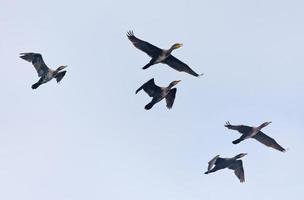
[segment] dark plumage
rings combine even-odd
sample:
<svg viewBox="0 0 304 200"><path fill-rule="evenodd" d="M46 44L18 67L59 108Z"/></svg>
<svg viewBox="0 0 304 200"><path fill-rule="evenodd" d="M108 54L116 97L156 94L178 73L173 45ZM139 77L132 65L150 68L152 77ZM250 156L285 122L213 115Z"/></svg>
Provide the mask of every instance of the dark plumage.
<svg viewBox="0 0 304 200"><path fill-rule="evenodd" d="M235 175L237 176L240 181L240 182L244 182L245 180L243 165L242 160L237 160L248 154L244 153L241 153L232 158L220 158L219 155L216 156L208 162L208 170L204 173L207 174L212 173L219 170L226 168L233 170L234 170Z"/></svg>
<svg viewBox="0 0 304 200"><path fill-rule="evenodd" d="M44 62L42 57L41 54L35 53L21 53L20 56L20 58L32 63L36 70L40 79L36 83L32 85L32 89L35 89L39 87L40 85L45 83L49 81L54 78L56 78L56 81L59 83L65 75L66 73L66 71L60 71L67 67L68 66L61 66L59 67L55 70L53 70L47 67L47 66Z"/></svg>
<svg viewBox="0 0 304 200"><path fill-rule="evenodd" d="M192 75L197 77L201 76L195 72L186 64L179 60L175 57L171 55L171 52L175 49L179 48L183 45L178 43L177 43L173 45L172 46L171 48L167 50L161 49L153 45L134 36L133 31L129 31L127 34L128 39L132 42L135 47L141 50L147 54L152 58L149 63L144 66L143 69L146 69L155 64L160 63L166 64L173 68L174 69L181 72L185 72Z"/></svg>
<svg viewBox="0 0 304 200"><path fill-rule="evenodd" d="M282 152L283 152L287 151L281 146L272 138L268 136L261 131L261 129L270 124L272 122L265 122L259 126L258 127L254 127L242 125L232 125L228 122L227 121L225 127L227 127L229 129L236 130L243 135L238 139L232 142L233 144L237 144L244 140L248 138L253 138L265 145L269 147L271 147L278 150Z"/></svg>
<svg viewBox="0 0 304 200"><path fill-rule="evenodd" d="M151 109L153 106L164 98L166 99L167 108L170 109L172 108L174 102L177 89L175 88L173 88L176 84L180 82L181 81L174 81L170 83L168 87L160 87L155 84L154 79L155 78L153 78L148 81L149 82L144 83L141 87L136 90L136 94L141 90L143 89L152 99L151 102L146 105L145 108L147 110Z"/></svg>

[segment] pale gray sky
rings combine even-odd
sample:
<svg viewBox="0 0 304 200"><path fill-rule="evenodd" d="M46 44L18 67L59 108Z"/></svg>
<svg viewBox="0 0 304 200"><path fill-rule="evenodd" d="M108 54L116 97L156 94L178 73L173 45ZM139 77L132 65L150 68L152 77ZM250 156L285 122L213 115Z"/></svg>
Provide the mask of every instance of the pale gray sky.
<svg viewBox="0 0 304 200"><path fill-rule="evenodd" d="M304 147L303 143L304 61L303 57L304 47L304 1L280 1L276 0L244 1L239 0L197 1L156 0L152 1L133 0L125 1L110 0L77 2L73 1L34 1L0 0L0 25L1 81L0 88L1 94L0 119L1 123L0 142L0 199L11 200L93 200L108 199L153 200L157 199L176 200L228 199L267 200L303 199L304 177L302 168ZM150 60L145 54L134 48L125 35L128 30L134 30L135 35L160 47L166 48L179 41L185 45L173 53L199 73L205 73L204 77L196 78L184 73L179 73L164 65L156 65L146 70L140 69ZM265 129L265 133L274 138L284 147L289 149L285 154L266 147L253 140L244 141L238 145L231 144L240 134L225 129L224 124L227 120L234 124L256 125L266 121L274 122ZM49 67L54 68L66 63L68 72L59 86L54 80L33 91L30 86L39 79L31 64L19 58L18 54L23 52L40 52ZM177 96L172 110L167 110L163 101L148 111L144 110L144 105L151 100L145 93L135 94L135 90L143 83L153 77L158 85L166 85L173 80L183 80L177 86ZM227 158L241 152L249 153L244 159L246 183L240 184L231 170L224 170L214 174L204 175L209 160L217 153Z"/></svg>

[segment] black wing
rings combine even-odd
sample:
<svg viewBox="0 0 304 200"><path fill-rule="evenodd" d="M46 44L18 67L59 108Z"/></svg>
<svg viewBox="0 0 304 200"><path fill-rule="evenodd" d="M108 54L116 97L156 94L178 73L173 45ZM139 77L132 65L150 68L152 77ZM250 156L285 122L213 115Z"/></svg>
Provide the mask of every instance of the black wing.
<svg viewBox="0 0 304 200"><path fill-rule="evenodd" d="M157 92L160 92L160 88L156 85L155 86L154 78L151 79L145 83L139 88L136 91L136 95L142 88L150 97L154 97Z"/></svg>
<svg viewBox="0 0 304 200"><path fill-rule="evenodd" d="M245 181L244 170L243 165L241 160L237 160L234 164L231 165L227 168L234 170L235 175L237 176L240 181L240 182L244 182Z"/></svg>
<svg viewBox="0 0 304 200"><path fill-rule="evenodd" d="M35 68L37 72L39 77L43 76L43 74L47 73L49 69L44 62L42 57L41 54L35 53L22 53L20 54L20 58L21 58L28 61L32 63Z"/></svg>
<svg viewBox="0 0 304 200"><path fill-rule="evenodd" d="M58 73L55 78L56 78L57 83L59 83L65 75L66 73L66 71L62 71Z"/></svg>
<svg viewBox="0 0 304 200"><path fill-rule="evenodd" d="M229 129L236 130L241 133L243 134L247 134L251 132L252 131L252 127L243 125L231 125L229 121L228 120L224 126Z"/></svg>
<svg viewBox="0 0 304 200"><path fill-rule="evenodd" d="M128 39L132 42L135 47L141 50L149 55L149 56L153 58L157 58L162 52L162 49L159 48L145 41L141 40L134 36L134 35L133 31L129 31L127 34Z"/></svg>
<svg viewBox="0 0 304 200"><path fill-rule="evenodd" d="M287 151L281 146L272 138L268 136L262 132L261 131L259 132L254 136L252 137L257 140L263 144L269 147L271 147L278 150L282 152L283 152Z"/></svg>
<svg viewBox="0 0 304 200"><path fill-rule="evenodd" d="M165 98L166 98L166 104L168 105L166 105L168 109L171 109L173 105L175 98L177 89L175 88L174 88L170 90L168 94Z"/></svg>
<svg viewBox="0 0 304 200"><path fill-rule="evenodd" d="M174 69L181 72L185 72L192 75L197 77L202 75L202 74L200 75L198 74L194 71L186 64L181 61L175 57L171 55L170 55L163 61L161 62L164 63L168 65Z"/></svg>
<svg viewBox="0 0 304 200"><path fill-rule="evenodd" d="M219 155L216 156L208 162L208 171L210 171L211 170L213 166L216 162L219 157Z"/></svg>

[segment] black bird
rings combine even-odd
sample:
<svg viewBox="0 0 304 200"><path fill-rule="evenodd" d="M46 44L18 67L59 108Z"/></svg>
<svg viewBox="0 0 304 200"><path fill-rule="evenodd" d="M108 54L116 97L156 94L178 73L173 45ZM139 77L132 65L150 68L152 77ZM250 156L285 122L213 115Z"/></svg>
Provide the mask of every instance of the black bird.
<svg viewBox="0 0 304 200"><path fill-rule="evenodd" d="M195 72L186 64L179 60L175 57L171 55L171 52L176 49L181 47L183 45L179 43L175 43L175 44L171 46L171 48L167 50L161 49L145 41L139 39L139 38L135 37L133 31L129 31L127 34L128 39L132 42L135 47L141 50L147 54L152 58L148 64L143 67L143 69L146 69L155 64L160 63L166 64L173 68L174 69L181 72L185 72L192 75L197 77L201 76Z"/></svg>
<svg viewBox="0 0 304 200"><path fill-rule="evenodd" d="M246 153L241 153L232 158L220 158L219 155L215 156L213 159L208 162L208 170L204 173L207 174L212 173L219 170L226 168L233 170L234 170L235 175L237 176L241 183L245 181L244 171L243 167L242 160L237 160L239 159L248 154Z"/></svg>
<svg viewBox="0 0 304 200"><path fill-rule="evenodd" d="M168 87L160 87L155 84L154 79L155 78L153 78L148 81L149 82L144 83L141 87L136 90L136 95L142 88L151 98L152 96L152 101L145 106L146 111L147 110L151 109L154 105L160 101L165 98L166 100L167 108L170 109L172 108L174 102L177 89L173 87L180 82L180 80L171 82Z"/></svg>
<svg viewBox="0 0 304 200"><path fill-rule="evenodd" d="M263 133L261 130L263 128L270 124L272 122L265 122L260 125L261 126L255 127L248 126L242 125L232 125L228 122L226 122L225 127L227 127L229 129L236 130L243 135L238 139L232 142L233 144L237 144L244 140L248 138L253 138L257 140L263 144L269 147L271 147L278 150L282 152L283 152L287 151L281 146L272 138Z"/></svg>
<svg viewBox="0 0 304 200"><path fill-rule="evenodd" d="M20 55L20 59L21 58L32 63L36 70L40 79L36 83L32 85L32 89L35 89L39 87L40 85L45 83L49 81L54 78L56 78L56 81L59 83L65 75L66 73L66 71L60 71L66 68L68 66L61 66L59 67L55 70L53 70L47 67L47 66L44 62L42 57L41 54L37 53L21 53Z"/></svg>

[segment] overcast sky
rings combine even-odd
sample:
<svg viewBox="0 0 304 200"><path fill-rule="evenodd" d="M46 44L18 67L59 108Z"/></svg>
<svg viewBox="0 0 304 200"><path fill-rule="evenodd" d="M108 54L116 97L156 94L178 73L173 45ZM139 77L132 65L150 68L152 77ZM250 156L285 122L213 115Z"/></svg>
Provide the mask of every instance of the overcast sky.
<svg viewBox="0 0 304 200"><path fill-rule="evenodd" d="M303 167L304 77L304 25L304 2L299 0L282 1L274 0L245 1L239 0L196 1L160 0L149 1L137 0L65 1L1 0L0 5L1 100L0 113L1 128L0 135L0 199L7 200L121 200L211 200L226 199L269 200L303 199L304 177ZM162 64L155 65L146 70L141 69L149 60L148 56L134 47L125 35L128 30L133 30L136 36L162 48L168 48L175 42L184 43L183 47L172 53L198 72L206 74L199 78L176 71ZM241 135L222 126L228 120L233 124L258 125L265 121L274 122L264 129L265 133L274 138L289 151L284 153L268 148L254 140L247 140L237 145L230 143ZM33 91L30 86L39 79L31 64L17 57L24 52L38 52L42 54L45 62L51 68L56 68L60 65L68 65L67 74L59 85L54 80ZM172 110L167 110L163 101L156 105L148 112L143 108L151 99L143 92L135 94L135 90L153 76L157 85L166 86L173 80L182 80L177 86L177 96ZM231 157L241 152L249 153L243 158L246 182L241 184L230 169L208 175L204 175L209 160L218 154L224 157Z"/></svg>

